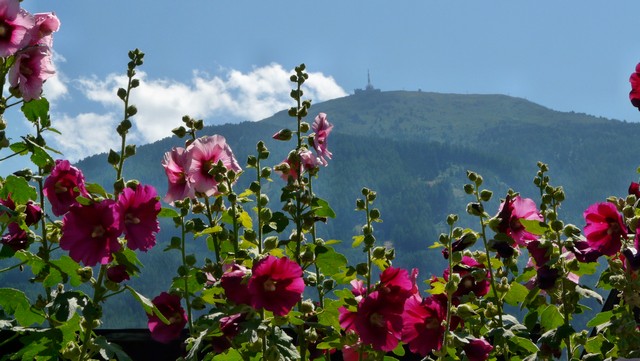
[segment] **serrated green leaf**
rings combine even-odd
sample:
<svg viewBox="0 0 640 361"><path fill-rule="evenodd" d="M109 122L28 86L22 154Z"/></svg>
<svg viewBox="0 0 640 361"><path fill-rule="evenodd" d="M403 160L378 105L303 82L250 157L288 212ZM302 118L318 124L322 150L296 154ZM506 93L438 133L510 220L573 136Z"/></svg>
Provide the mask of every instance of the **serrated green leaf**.
<svg viewBox="0 0 640 361"><path fill-rule="evenodd" d="M515 281L510 284L509 290L504 297L504 301L511 305L518 305L524 301L529 291L525 286Z"/></svg>
<svg viewBox="0 0 640 361"><path fill-rule="evenodd" d="M517 336L512 336L507 338L508 342L513 345L517 347L521 348L531 353L535 353L538 352L538 347L530 340L529 339Z"/></svg>
<svg viewBox="0 0 640 361"><path fill-rule="evenodd" d="M352 244L352 248L355 248L359 246L364 240L364 235L360 235L358 236L354 236L352 237L353 241Z"/></svg>
<svg viewBox="0 0 640 361"><path fill-rule="evenodd" d="M198 238L204 235L208 235L217 233L222 231L224 229L219 225L217 225L213 227L208 227L204 229L204 230L200 232L196 232L194 235L194 238Z"/></svg>
<svg viewBox="0 0 640 361"><path fill-rule="evenodd" d="M104 188L99 184L95 183L85 183L85 187L88 193L98 195L104 198L108 198L108 194Z"/></svg>
<svg viewBox="0 0 640 361"><path fill-rule="evenodd" d="M541 326L544 330L551 330L556 328L560 326L564 323L564 319L561 313L555 305L548 305L542 312L540 316Z"/></svg>
<svg viewBox="0 0 640 361"><path fill-rule="evenodd" d="M135 274L140 272L140 268L143 264L138 258L137 253L132 250L128 248L120 248L122 249L114 254L116 260L120 265L124 265L130 274Z"/></svg>
<svg viewBox="0 0 640 361"><path fill-rule="evenodd" d="M22 154L20 155L25 155L28 153L28 149L24 142L17 142L10 145L10 149L15 153Z"/></svg>
<svg viewBox="0 0 640 361"><path fill-rule="evenodd" d="M68 276L70 284L73 286L79 286L82 282L81 278L77 271L81 266L75 261L66 255L62 255L59 259L50 261L51 263L57 267Z"/></svg>
<svg viewBox="0 0 640 361"><path fill-rule="evenodd" d="M67 322L76 314L78 308L84 308L89 303L89 298L81 292L75 291L68 292L62 292L57 294L50 309L50 313L56 321Z"/></svg>
<svg viewBox="0 0 640 361"><path fill-rule="evenodd" d="M342 305L340 301L327 298L324 301L324 307L318 314L318 319L320 323L325 326L330 326L337 330L340 329L339 318L340 314L338 310Z"/></svg>
<svg viewBox="0 0 640 361"><path fill-rule="evenodd" d="M45 168L48 164L53 164L54 162L53 158L48 153L45 149L34 143L33 144L33 153L29 159L37 166L41 168Z"/></svg>
<svg viewBox="0 0 640 361"><path fill-rule="evenodd" d="M329 205L327 201L324 200L319 198L315 198L312 207L316 216L322 217L335 218L336 216L335 212L333 210Z"/></svg>
<svg viewBox="0 0 640 361"><path fill-rule="evenodd" d="M35 188L29 185L27 181L24 178L13 175L8 175L5 180L2 187L0 189L0 198L7 199L11 194L11 199L18 204L26 204L30 200L37 200L37 193Z"/></svg>
<svg viewBox="0 0 640 361"><path fill-rule="evenodd" d="M543 222L536 220L519 219L520 222L524 227L526 231L535 235L543 235L549 228L547 224Z"/></svg>
<svg viewBox="0 0 640 361"><path fill-rule="evenodd" d="M49 103L46 98L42 97L41 98L32 100L22 103L21 110L27 119L33 122L37 121L39 119L46 119L48 115L49 109Z"/></svg>
<svg viewBox="0 0 640 361"><path fill-rule="evenodd" d="M109 342L105 337L99 335L94 341L97 346L101 349L100 354L107 359L111 360L115 358L120 361L133 361L120 346L114 343Z"/></svg>
<svg viewBox="0 0 640 361"><path fill-rule="evenodd" d="M318 254L315 262L321 273L331 276L341 271L349 263L346 257L340 253L336 252L333 248L329 246L324 246L328 251Z"/></svg>
<svg viewBox="0 0 640 361"><path fill-rule="evenodd" d="M589 353L597 354L601 354L602 352L602 347L605 342L607 342L607 339L601 334L599 334L594 337L589 338L586 343L585 346L585 351Z"/></svg>
<svg viewBox="0 0 640 361"><path fill-rule="evenodd" d="M239 220L242 226L246 229L252 229L252 225L253 225L251 217L248 212L244 211L243 211L240 213Z"/></svg>
<svg viewBox="0 0 640 361"><path fill-rule="evenodd" d="M63 277L60 271L55 268L51 267L48 274L44 279L43 282L43 286L45 287L52 288L61 283L63 283Z"/></svg>
<svg viewBox="0 0 640 361"><path fill-rule="evenodd" d="M15 257L24 262L31 268L33 274L36 275L40 273L45 265L45 261L36 255L26 250L20 250L15 253Z"/></svg>

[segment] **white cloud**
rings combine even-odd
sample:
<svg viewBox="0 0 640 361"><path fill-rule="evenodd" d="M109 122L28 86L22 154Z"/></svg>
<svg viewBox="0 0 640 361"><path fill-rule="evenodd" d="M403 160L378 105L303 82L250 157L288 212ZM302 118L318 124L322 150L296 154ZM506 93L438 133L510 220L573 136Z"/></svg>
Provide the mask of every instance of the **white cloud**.
<svg viewBox="0 0 640 361"><path fill-rule="evenodd" d="M101 114L93 113L82 113L74 116L60 115L62 116L52 115L52 122L55 128L59 130L62 134L54 137L56 141L58 150L64 153L65 158L75 161L92 154L107 152L111 149L119 149L120 139L114 129L118 117L112 113Z"/></svg>
<svg viewBox="0 0 640 361"><path fill-rule="evenodd" d="M294 104L289 94L294 84L288 80L293 71L286 71L281 65L273 63L245 73L235 70L224 70L226 77L212 76L204 72L194 71L190 84L168 79L150 79L146 73L139 71L136 77L140 79L140 86L133 90L130 102L138 108L138 114L132 118L134 126L128 139L138 139L143 143L155 141L172 135L170 130L180 125L182 116L188 115L197 119L204 119L206 125L218 124L248 120L254 121L266 118L279 111L287 109ZM123 103L116 95L117 88L126 86L127 78L123 75L110 74L103 79L95 77L83 78L76 81L79 89L88 99L104 106L107 114L89 113L61 116L63 122L73 135L62 129L64 137L60 139L61 148L73 153L73 157L81 157L98 152L107 151L110 147L103 140L114 139L116 123L122 118ZM312 99L314 103L348 95L331 77L318 73L309 73L309 79L303 86L305 99ZM88 141L80 132L81 124L74 124L74 120L89 126L92 141Z"/></svg>

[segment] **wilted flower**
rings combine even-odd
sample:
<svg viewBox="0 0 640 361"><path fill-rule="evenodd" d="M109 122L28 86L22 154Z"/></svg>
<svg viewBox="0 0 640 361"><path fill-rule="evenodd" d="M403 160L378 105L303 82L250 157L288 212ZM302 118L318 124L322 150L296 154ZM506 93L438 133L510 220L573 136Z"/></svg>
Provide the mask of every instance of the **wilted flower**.
<svg viewBox="0 0 640 361"><path fill-rule="evenodd" d="M222 317L219 321L219 325L222 335L213 337L211 343L212 341L212 346L215 353L222 353L233 346L231 342L235 336L239 333L240 329L240 325L246 318L246 314L238 313L228 316Z"/></svg>
<svg viewBox="0 0 640 361"><path fill-rule="evenodd" d="M156 234L159 230L159 224L157 217L161 209L161 205L157 198L157 194L155 188L149 185L138 185L135 190L129 188L125 188L118 198L118 204L123 218L125 238L129 249L146 251L153 247L156 242Z"/></svg>
<svg viewBox="0 0 640 361"><path fill-rule="evenodd" d="M631 84L631 90L629 95L632 105L640 109L640 63L636 65L636 69L634 73L632 73L629 80Z"/></svg>
<svg viewBox="0 0 640 361"><path fill-rule="evenodd" d="M512 197L509 194L501 205L497 217L501 219L498 228L499 231L508 235L520 246L526 246L527 241L534 240L539 237L527 231L520 221L521 219L542 221L543 219L536 207L535 202L531 199L518 196Z"/></svg>
<svg viewBox="0 0 640 361"><path fill-rule="evenodd" d="M112 253L118 251L121 247L117 237L122 233L123 223L116 202L110 199L84 206L72 206L64 217L60 242L60 248L68 251L71 258L77 262L82 262L87 266L94 266L99 263L105 265L113 259Z"/></svg>
<svg viewBox="0 0 640 361"><path fill-rule="evenodd" d="M493 350L493 346L483 338L473 339L464 345L463 349L465 354L470 361L486 361L489 357L489 353Z"/></svg>
<svg viewBox="0 0 640 361"><path fill-rule="evenodd" d="M116 283L120 283L126 280L130 280L130 276L125 265L115 265L109 267L106 272L107 279L112 282Z"/></svg>
<svg viewBox="0 0 640 361"><path fill-rule="evenodd" d="M187 316L185 311L180 304L181 297L163 292L159 296L155 297L152 302L160 312L169 322L167 325L154 314L147 314L148 320L148 327L151 333L152 338L158 342L167 343L178 338L187 322Z"/></svg>
<svg viewBox="0 0 640 361"><path fill-rule="evenodd" d="M596 249L592 248L587 241L579 241L575 241L570 249L570 250L575 256L578 261L583 262L595 262L603 254Z"/></svg>
<svg viewBox="0 0 640 361"><path fill-rule="evenodd" d="M32 46L16 52L15 62L9 71L8 78L11 92L20 96L27 102L33 99L39 99L41 95L44 82L49 78L55 74L55 69L51 60L51 53L48 47L44 46Z"/></svg>
<svg viewBox="0 0 640 361"><path fill-rule="evenodd" d="M224 272L221 278L221 285L225 292L227 299L237 304L250 304L251 298L247 283L247 279L251 272L244 266L234 263Z"/></svg>
<svg viewBox="0 0 640 361"><path fill-rule="evenodd" d="M279 258L270 255L254 263L252 270L252 275L248 283L248 288L251 295L251 305L256 309L265 309L274 313L274 315L283 316L287 314L300 299L305 287L302 275L302 268L295 262L286 257Z"/></svg>
<svg viewBox="0 0 640 361"><path fill-rule="evenodd" d="M325 158L331 159L332 154L327 148L327 139L330 133L334 126L328 121L325 113L319 113L312 124L312 128L316 135L313 138L313 146L315 149L319 159L322 164L326 166L329 164Z"/></svg>
<svg viewBox="0 0 640 361"><path fill-rule="evenodd" d="M238 173L241 169L230 147L223 136L216 135L198 138L187 148L188 158L187 169L188 175L192 178L194 190L197 192L203 193L207 196L211 196L219 194L217 187L218 183L215 179L215 176L209 173L214 166L221 162L226 170L232 170Z"/></svg>
<svg viewBox="0 0 640 361"><path fill-rule="evenodd" d="M605 255L612 256L621 249L621 238L626 235L626 228L622 216L617 210L614 204L606 202L604 203L597 203L590 206L585 210L583 215L586 221L586 225L583 230L589 246Z"/></svg>
<svg viewBox="0 0 640 361"><path fill-rule="evenodd" d="M193 198L195 194L192 177L188 175L186 166L187 167L189 159L189 155L184 148L178 147L174 147L170 152L166 152L162 161L168 181L168 188L167 193L164 199L167 203L173 205L175 201L182 200L185 198Z"/></svg>
<svg viewBox="0 0 640 361"><path fill-rule="evenodd" d="M281 178L286 181L290 178L294 179L298 179L300 175L306 171L309 172L318 168L321 163L318 157L317 157L309 150L303 147L298 153L292 152L280 165L275 167L276 172L280 173Z"/></svg>
<svg viewBox="0 0 640 361"><path fill-rule="evenodd" d="M12 250L17 251L27 249L30 243L30 239L28 233L24 230L16 223L12 222L7 226L8 233L0 238L0 242L5 245L10 247Z"/></svg>
<svg viewBox="0 0 640 361"><path fill-rule="evenodd" d="M559 270L546 265L537 268L537 272L536 283L538 287L542 290L546 290L554 287L555 283L559 277Z"/></svg>
<svg viewBox="0 0 640 361"><path fill-rule="evenodd" d="M76 197L81 196L88 196L84 183L84 176L79 169L71 165L68 160L57 160L51 174L46 179L44 185L44 194L51 204L52 211L56 216L60 216L66 213L72 205L77 205Z"/></svg>
<svg viewBox="0 0 640 361"><path fill-rule="evenodd" d="M472 292L478 297L486 295L490 289L489 275L488 271L484 271L485 267L484 265L478 262L474 258L467 256L463 256L461 262L453 267L453 272L459 274L461 279L457 289L453 295L455 297L461 297ZM479 270L481 270L485 277L479 280L476 279L473 273ZM449 269L445 269L443 276L445 281L449 281Z"/></svg>
<svg viewBox="0 0 640 361"><path fill-rule="evenodd" d="M20 8L20 0L5 0L0 3L0 57L6 57L14 54L29 43L29 30L35 25L34 18L27 12Z"/></svg>

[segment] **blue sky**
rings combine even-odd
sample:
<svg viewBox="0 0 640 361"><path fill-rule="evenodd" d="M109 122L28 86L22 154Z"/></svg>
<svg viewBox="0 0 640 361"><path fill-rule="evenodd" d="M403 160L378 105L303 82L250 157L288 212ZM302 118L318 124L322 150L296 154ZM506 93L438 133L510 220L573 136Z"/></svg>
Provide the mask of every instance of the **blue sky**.
<svg viewBox="0 0 640 361"><path fill-rule="evenodd" d="M63 1L25 0L22 5L31 12L55 11L63 24L54 39L58 77L48 82L46 92L52 103L52 120L65 134L64 138L50 140L72 160L118 145L113 129L122 111L115 92L126 66L128 49L139 48L146 53L142 86L133 98L139 109L131 139L140 144L167 137L185 113L205 120L206 125L260 119L289 106L287 74L300 62L306 62L313 81L307 94L316 102L342 96L366 85L367 69L375 86L383 90L420 90L448 93L498 93L524 98L556 110L578 112L629 121L640 121L640 114L628 103L629 76L640 59L638 30L639 1L625 0L607 2L591 0L543 1L377 1L265 1L67 0ZM14 138L25 132L18 114L7 115ZM16 162L4 163L2 174L22 165Z"/></svg>

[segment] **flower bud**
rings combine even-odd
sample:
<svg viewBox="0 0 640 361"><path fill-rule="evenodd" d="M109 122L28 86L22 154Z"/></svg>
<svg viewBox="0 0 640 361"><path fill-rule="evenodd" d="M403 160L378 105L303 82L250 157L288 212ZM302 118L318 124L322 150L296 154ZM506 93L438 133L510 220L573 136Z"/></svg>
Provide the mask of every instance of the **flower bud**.
<svg viewBox="0 0 640 361"><path fill-rule="evenodd" d="M356 265L356 270L357 274L363 276L367 274L369 270L368 265L365 263L360 263Z"/></svg>
<svg viewBox="0 0 640 361"><path fill-rule="evenodd" d="M77 274L79 275L81 280L83 283L87 282L91 279L93 275L93 271L91 267L83 267L76 270Z"/></svg>
<svg viewBox="0 0 640 361"><path fill-rule="evenodd" d="M278 244L278 238L275 236L270 236L265 239L263 244L266 251L271 250L277 248Z"/></svg>
<svg viewBox="0 0 640 361"><path fill-rule="evenodd" d="M285 128L280 130L272 136L273 139L283 141L287 141L291 139L292 137L292 131L289 129Z"/></svg>
<svg viewBox="0 0 640 361"><path fill-rule="evenodd" d="M305 122L301 122L300 125L300 131L303 133L305 133L309 131L310 127L309 123Z"/></svg>

